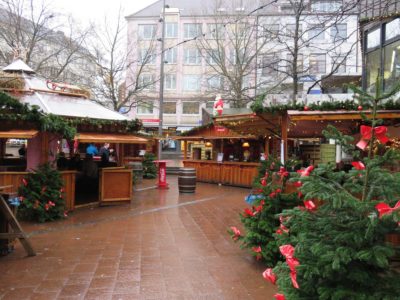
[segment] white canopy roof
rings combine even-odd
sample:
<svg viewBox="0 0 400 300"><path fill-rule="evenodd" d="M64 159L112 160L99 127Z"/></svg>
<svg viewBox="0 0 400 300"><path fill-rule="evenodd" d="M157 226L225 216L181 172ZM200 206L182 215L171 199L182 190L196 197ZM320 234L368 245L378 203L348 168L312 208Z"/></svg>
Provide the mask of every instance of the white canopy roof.
<svg viewBox="0 0 400 300"><path fill-rule="evenodd" d="M27 65L20 59L18 59L14 61L9 65L3 68L3 71L6 72L24 72L28 74L32 74L36 72Z"/></svg>

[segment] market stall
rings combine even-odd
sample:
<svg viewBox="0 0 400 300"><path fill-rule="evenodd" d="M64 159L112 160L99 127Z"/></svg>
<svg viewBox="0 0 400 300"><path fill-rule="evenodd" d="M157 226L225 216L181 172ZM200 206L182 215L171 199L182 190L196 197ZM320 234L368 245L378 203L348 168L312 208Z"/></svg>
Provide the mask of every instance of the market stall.
<svg viewBox="0 0 400 300"><path fill-rule="evenodd" d="M223 126L211 124L192 129L181 136L175 138L183 143L183 147L184 158L183 163L185 167L195 168L198 181L238 186L250 187L253 179L256 174L260 159L265 150L265 141L262 137L258 137L244 133L239 134Z"/></svg>
<svg viewBox="0 0 400 300"><path fill-rule="evenodd" d="M0 91L2 91L3 111L1 111L2 127L0 133L0 185L12 184L15 192L26 174L40 165L49 162L58 166L64 179L67 207L70 211L76 204L78 178L82 176L82 171L79 166L83 163L87 143L96 143L99 148L105 143L110 143L114 150L113 160L110 166L115 167L125 166L125 145L137 145L141 148L146 148L150 140L136 135L140 127L140 123L105 107L89 99L89 93L85 90L73 85L52 82L37 75L22 60L17 60L2 70L0 76ZM103 188L101 177L104 169L100 165L97 181L99 188L94 189L95 193L95 201L103 201L102 196L107 194L109 187ZM23 142L26 147L24 156L17 156L7 145L11 138ZM121 200L131 200L132 192L132 178L118 183L127 187L125 195L117 198ZM109 179L114 176L119 177L119 173L127 172L124 167L107 174ZM61 157L64 164L57 164ZM104 192L99 193L99 189Z"/></svg>

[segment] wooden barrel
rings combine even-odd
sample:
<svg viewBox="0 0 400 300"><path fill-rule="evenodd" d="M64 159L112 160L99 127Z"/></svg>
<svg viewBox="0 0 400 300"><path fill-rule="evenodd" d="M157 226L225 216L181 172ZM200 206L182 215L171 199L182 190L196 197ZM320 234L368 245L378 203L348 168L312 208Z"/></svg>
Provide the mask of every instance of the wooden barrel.
<svg viewBox="0 0 400 300"><path fill-rule="evenodd" d="M178 180L179 192L182 193L194 193L196 188L196 169L192 168L181 168L179 172Z"/></svg>

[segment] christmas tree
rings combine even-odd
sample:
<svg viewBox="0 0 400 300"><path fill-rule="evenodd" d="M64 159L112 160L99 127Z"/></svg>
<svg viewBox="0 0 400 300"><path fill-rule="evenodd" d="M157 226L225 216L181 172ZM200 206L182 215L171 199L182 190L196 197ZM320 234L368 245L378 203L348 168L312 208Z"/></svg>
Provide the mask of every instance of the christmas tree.
<svg viewBox="0 0 400 300"><path fill-rule="evenodd" d="M153 179L157 177L157 168L154 162L155 158L156 158L154 154L152 153L145 153L144 158L142 163L143 167L143 177L147 179Z"/></svg>
<svg viewBox="0 0 400 300"><path fill-rule="evenodd" d="M22 179L22 183L18 191L21 203L18 209L18 217L23 219L42 222L54 220L65 217L64 184L60 172L53 168L48 164L39 166L39 168Z"/></svg>
<svg viewBox="0 0 400 300"><path fill-rule="evenodd" d="M248 196L246 200L248 203L252 204L252 208L245 208L243 213L240 215L241 221L245 229L245 235L237 235L237 230L235 227L229 231L234 239L241 242L242 247L248 248L256 259L265 262L267 266L274 266L280 258L278 246L274 237L275 233L279 234L287 230L282 226L277 216L284 209L293 207L299 204L298 193L285 193L286 184L289 177L289 172L277 160L270 156L267 160L262 162L259 168L258 176L255 179L253 185L253 193Z"/></svg>
<svg viewBox="0 0 400 300"><path fill-rule="evenodd" d="M284 262L279 262L273 270L267 269L263 275L267 279L278 284L280 293L275 297L285 299L399 299L400 289L398 272L390 261L398 253L399 249L387 241L388 234L399 234L400 180L400 174L390 172L385 166L391 162L400 159L400 153L392 148L381 155L379 150L388 140L386 135L387 129L377 117L377 108L379 103L394 96L400 89L398 88L386 94L381 92L379 81L377 79L376 94L372 96L363 91L353 87L359 98L361 106L372 107L371 118L363 117L364 123L361 127L361 139L356 146L362 150L361 155L348 143L351 138L330 130L344 146L354 154L353 169L348 172L334 170L337 166L320 164L316 169L300 170L298 179L305 206L284 211L280 216L288 231L281 235L276 235L281 255L284 257Z"/></svg>

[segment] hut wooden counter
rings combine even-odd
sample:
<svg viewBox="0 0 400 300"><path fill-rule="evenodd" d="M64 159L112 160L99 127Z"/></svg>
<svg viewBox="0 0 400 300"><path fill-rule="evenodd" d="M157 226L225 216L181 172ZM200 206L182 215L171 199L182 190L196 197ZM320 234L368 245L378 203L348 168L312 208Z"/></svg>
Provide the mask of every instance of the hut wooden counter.
<svg viewBox="0 0 400 300"><path fill-rule="evenodd" d="M197 181L211 183L219 183L227 185L239 186L246 187L251 187L253 179L257 174L259 163L245 162L222 162L222 163L214 161L198 160L183 160L184 167L195 168L196 170Z"/></svg>

